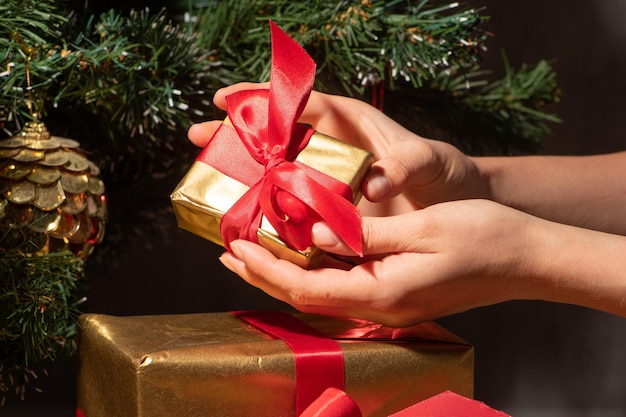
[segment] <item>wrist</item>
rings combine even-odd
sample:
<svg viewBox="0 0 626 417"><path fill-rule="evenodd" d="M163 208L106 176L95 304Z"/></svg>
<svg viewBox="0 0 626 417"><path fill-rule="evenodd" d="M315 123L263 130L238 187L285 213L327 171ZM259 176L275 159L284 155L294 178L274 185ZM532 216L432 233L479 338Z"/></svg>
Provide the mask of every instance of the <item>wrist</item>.
<svg viewBox="0 0 626 417"><path fill-rule="evenodd" d="M475 168L475 173L473 180L472 188L476 198L481 198L496 201L504 204L497 196L498 183L500 182L502 176L500 166L498 163L498 158L492 157L468 157Z"/></svg>
<svg viewBox="0 0 626 417"><path fill-rule="evenodd" d="M626 295L626 262L623 256L626 251L626 238L620 236L537 219L537 225L530 241L532 245L525 257L526 271L529 281L522 292L522 298L534 299L578 305L619 315L626 316L626 307L623 300Z"/></svg>
<svg viewBox="0 0 626 417"><path fill-rule="evenodd" d="M454 200L477 199L491 199L490 185L487 167L483 165L479 158L474 158L466 155L457 148L448 143L437 141L429 141L433 156L438 162L438 171L428 186L430 190L424 187L424 194L430 194L435 202L441 202Z"/></svg>

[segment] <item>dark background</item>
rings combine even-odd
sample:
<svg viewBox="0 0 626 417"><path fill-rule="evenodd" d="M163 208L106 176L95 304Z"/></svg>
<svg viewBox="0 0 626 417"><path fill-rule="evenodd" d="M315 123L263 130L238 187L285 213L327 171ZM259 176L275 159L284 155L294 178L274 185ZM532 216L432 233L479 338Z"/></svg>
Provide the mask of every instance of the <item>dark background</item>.
<svg viewBox="0 0 626 417"><path fill-rule="evenodd" d="M540 302L518 301L478 309L438 321L476 347L476 398L517 417L534 416L586 416L609 417L626 415L626 320L577 307ZM547 1L529 0L523 1L471 0L470 5L487 7L485 14L492 17L487 26L495 35L485 56L486 66L502 74L500 49L505 48L512 65L531 64L543 58L553 59L564 95L561 103L554 109L565 122L554 127L553 134L545 143L543 152L554 154L584 154L610 152L626 148L623 126L626 58L623 52L626 45L626 2L618 0L574 1L559 0ZM134 241L122 250L123 256L105 269L89 270L89 301L83 310L119 315L162 314L221 311L254 308L280 308L284 306L243 282L227 271L216 261L222 249L177 228L173 218L162 219L172 231L169 240ZM12 403L0 410L0 416L74 416L76 364L73 359L57 364L41 382L43 394L29 394L25 403Z"/></svg>

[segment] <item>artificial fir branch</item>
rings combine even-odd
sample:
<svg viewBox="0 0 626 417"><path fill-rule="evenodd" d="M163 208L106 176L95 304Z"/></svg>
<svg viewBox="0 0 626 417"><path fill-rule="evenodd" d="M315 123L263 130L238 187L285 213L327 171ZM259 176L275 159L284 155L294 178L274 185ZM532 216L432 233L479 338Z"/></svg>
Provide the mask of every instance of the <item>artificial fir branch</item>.
<svg viewBox="0 0 626 417"><path fill-rule="evenodd" d="M489 133L483 136L482 144L483 148L506 150L527 149L535 151L540 147L541 139L548 135L550 130L546 122L560 122L559 118L552 114L542 111L543 105L557 101L560 93L556 80L555 74L547 61L540 61L537 65L531 68L524 64L519 70L513 70L507 64L504 78L489 84L480 89L478 94L472 94L466 90L461 90L464 94L455 97L454 104L458 103L460 108L467 109L467 118L476 116L475 122L476 128L472 134L478 135L481 131ZM494 130L485 129L492 122Z"/></svg>
<svg viewBox="0 0 626 417"><path fill-rule="evenodd" d="M76 318L79 312L80 297L77 290L79 283L85 279L82 261L69 252L30 256L25 256L18 246L0 251L0 286L3 290L0 294L0 355L2 362L0 368L0 403L4 403L6 396L13 395L23 398L28 386L35 387L34 380L45 365L60 357L64 357L74 352L76 345Z"/></svg>
<svg viewBox="0 0 626 417"><path fill-rule="evenodd" d="M245 80L265 81L269 78L270 48L266 20L275 20L311 53L319 68L316 88L363 97L368 88L384 83L388 92L411 86L413 102L418 102L420 97L451 93L481 98L483 91L472 89L463 94L451 80L463 79L476 85L474 68L479 62L487 37L480 25L487 19L475 9L464 8L456 3L434 7L427 1L336 1L295 2L283 0L259 0L247 2L210 2L179 26L172 23L163 13L135 12L126 17L112 11L86 20L86 26L71 32L75 39L62 39L45 54L35 57L44 61L40 67L52 70L37 77L45 83L51 83L48 99L55 108L70 109L70 116L80 111L93 113L104 125L98 127L111 143L119 142L118 154L126 151L129 141L119 144L120 140L140 134L141 151L154 160L161 144L169 148L180 140L177 136L194 120L201 119L207 111L206 104L211 93L221 86ZM548 130L540 104L534 117L501 119L487 107L475 106L473 112L483 111L484 129L512 138L521 149L533 149ZM12 77L4 77L4 86L10 86L19 78L20 61L16 59ZM470 144L469 148L477 148L485 135L466 135L462 139ZM543 105L558 101L558 90L552 86L551 96L539 101ZM21 92L18 88L9 104L0 102L0 108L14 108ZM467 106L448 107L462 119ZM540 129L532 129L530 124L539 123ZM207 93L207 98L193 96L199 93ZM431 91L433 80L437 80L435 91ZM36 58L32 67L38 68Z"/></svg>
<svg viewBox="0 0 626 417"><path fill-rule="evenodd" d="M488 19L477 10L454 3L435 7L427 1L354 1L332 2L325 0L307 3L278 0L264 0L241 4L237 3L213 2L201 15L201 42L215 49L225 83L230 84L243 80L265 81L269 79L269 39L262 23L270 19L279 22L297 41L305 46L318 65L317 89L369 99L365 93L383 87L387 97L401 97L383 110L417 133L428 135L432 132L470 152L505 153L512 151L535 151L543 138L550 132L547 122L558 122L558 118L546 112L546 106L558 102L560 97L553 70L545 60L532 67L525 66L516 72L504 63L507 74L503 80L493 81L491 72L480 68L481 53L486 50L488 35L480 26ZM516 95L501 93L511 73L516 73ZM230 23L221 26L213 18ZM419 108L428 112L415 112Z"/></svg>
<svg viewBox="0 0 626 417"><path fill-rule="evenodd" d="M476 67L455 77L438 77L432 80L430 90L424 90L415 107L411 108L413 116L426 123L419 123L419 129L428 136L444 139L472 154L510 154L521 150L536 151L541 147L541 139L550 133L547 123L557 123L561 120L552 114L541 111L544 105L558 101L560 91L556 82L556 76L549 63L543 60L533 67L524 65L517 70L509 67L505 56L505 76L501 79L489 83L485 78L487 72ZM411 101L400 92L400 103ZM402 108L392 110L400 114Z"/></svg>

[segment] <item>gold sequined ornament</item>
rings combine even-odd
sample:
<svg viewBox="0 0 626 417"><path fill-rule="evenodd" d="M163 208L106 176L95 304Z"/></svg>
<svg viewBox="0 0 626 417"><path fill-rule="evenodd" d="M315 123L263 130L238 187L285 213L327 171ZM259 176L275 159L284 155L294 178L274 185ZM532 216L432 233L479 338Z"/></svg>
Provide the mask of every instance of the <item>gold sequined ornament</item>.
<svg viewBox="0 0 626 417"><path fill-rule="evenodd" d="M0 251L10 245L22 244L26 254L41 255L68 250L84 260L91 254L95 245L102 241L105 228L107 209L104 183L99 177L99 168L85 156L76 140L51 135L42 122L28 122L20 133L8 139L0 140Z"/></svg>

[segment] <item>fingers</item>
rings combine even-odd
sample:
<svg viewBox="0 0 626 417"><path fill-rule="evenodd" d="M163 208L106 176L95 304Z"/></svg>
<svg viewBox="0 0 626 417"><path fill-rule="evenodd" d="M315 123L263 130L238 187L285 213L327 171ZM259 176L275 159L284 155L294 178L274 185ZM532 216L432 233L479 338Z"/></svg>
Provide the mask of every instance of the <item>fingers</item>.
<svg viewBox="0 0 626 417"><path fill-rule="evenodd" d="M428 141L416 136L365 102L351 98L320 93L312 91L300 121L312 125L316 130L370 151L378 158L368 176L364 180L362 188L366 199L372 202L386 201L396 196L410 186L416 187L431 182L441 171L442 162L437 159L438 155ZM188 133L189 139L198 146L205 146L219 125L219 120L192 125ZM214 102L218 107L225 109L227 96L241 90L269 88L269 83L239 83L220 89L215 93Z"/></svg>
<svg viewBox="0 0 626 417"><path fill-rule="evenodd" d="M278 259L260 245L245 241L232 241L230 246L233 253L226 252L220 257L220 261L229 269L251 284L262 289L270 295L284 301L285 297L281 295L282 290L282 281L278 286L274 285L261 285L257 277L273 270L285 271L286 275L291 276L295 280L301 279L305 270L292 263ZM256 266L254 270L248 269L247 263ZM276 278L281 281L281 276Z"/></svg>
<svg viewBox="0 0 626 417"><path fill-rule="evenodd" d="M188 131L188 139L195 145L199 147L204 147L208 142L222 122L217 120L193 124ZM268 83L239 83L237 84L222 88L215 93L213 101L216 106L223 110L226 110L226 96L227 96L237 91L244 90L268 88Z"/></svg>
<svg viewBox="0 0 626 417"><path fill-rule="evenodd" d="M321 274L315 270L307 271L290 262L277 258L259 245L246 241L239 240L230 243L234 254L224 253L219 260L229 269L254 286L260 288L268 294L273 297L298 307L309 305L337 305L337 297L346 292L355 291L346 284L349 271L333 270L333 281L328 281L328 275Z"/></svg>
<svg viewBox="0 0 626 417"><path fill-rule="evenodd" d="M225 87L217 90L213 98L213 101L216 106L223 110L227 109L226 108L226 96L227 96L236 92L244 90L265 89L269 88L269 83L260 83L242 82Z"/></svg>
<svg viewBox="0 0 626 417"><path fill-rule="evenodd" d="M204 147L208 142L219 126L222 121L209 121L193 124L188 131L188 138L195 146ZM226 97L236 92L244 90L264 89L269 88L269 83L257 83L243 82L228 86L217 90L213 97L213 101L216 106L222 110L226 110ZM302 122L315 126L320 118L327 112L328 104L321 93L312 92L307 108L304 112Z"/></svg>
<svg viewBox="0 0 626 417"><path fill-rule="evenodd" d="M316 91L312 91L300 119L301 123L309 124L315 127L323 120L327 118L341 118L345 120L345 115L341 113L356 113L363 110L363 107L368 105L355 99L341 96L322 93Z"/></svg>
<svg viewBox="0 0 626 417"><path fill-rule="evenodd" d="M397 216L381 217L362 217L362 232L363 252L365 256L416 250L420 239L419 233L421 220L420 211ZM312 229L313 244L324 251L344 256L352 256L356 255L335 233L325 222L317 222Z"/></svg>
<svg viewBox="0 0 626 417"><path fill-rule="evenodd" d="M311 270L304 270L290 262L278 259L259 245L245 241L235 241L231 243L232 253L225 253L219 258L223 264L250 284L264 291L269 295L290 305L303 312L340 317L357 317L391 325L408 325L410 317L395 308L394 285L389 281L390 277L398 278L398 273L392 273L407 264L406 254L392 255L382 262L376 261L354 267L348 271L326 268Z"/></svg>
<svg viewBox="0 0 626 417"><path fill-rule="evenodd" d="M209 141L215 132L222 122L215 120L211 121L193 124L189 129L187 134L190 141L195 145L199 147L204 147Z"/></svg>
<svg viewBox="0 0 626 417"><path fill-rule="evenodd" d="M372 168L364 180L362 188L364 194L367 199L374 202L383 201L396 196L411 186L421 186L429 184L440 174L442 167L442 162L438 160L438 156L428 142L416 137L403 141L398 141L389 149L389 153L383 156L373 164Z"/></svg>
<svg viewBox="0 0 626 417"><path fill-rule="evenodd" d="M373 118L381 117L382 113L366 103L352 98L321 93L316 91L312 91L301 116L299 122L311 125L318 131L357 145L358 138L363 135L358 120L368 121ZM218 90L215 94L213 100L215 105L224 110L226 109L226 96L241 90L254 89L264 89L269 88L269 83L238 83Z"/></svg>
<svg viewBox="0 0 626 417"><path fill-rule="evenodd" d="M312 91L300 121L303 123L314 124L327 113L328 109L332 107L330 101L337 100L342 100L346 101L351 99L344 97L334 96ZM228 86L217 90L214 96L213 101L215 105L224 110L226 109L226 96L242 90L266 89L269 88L269 83L257 83L243 82Z"/></svg>

